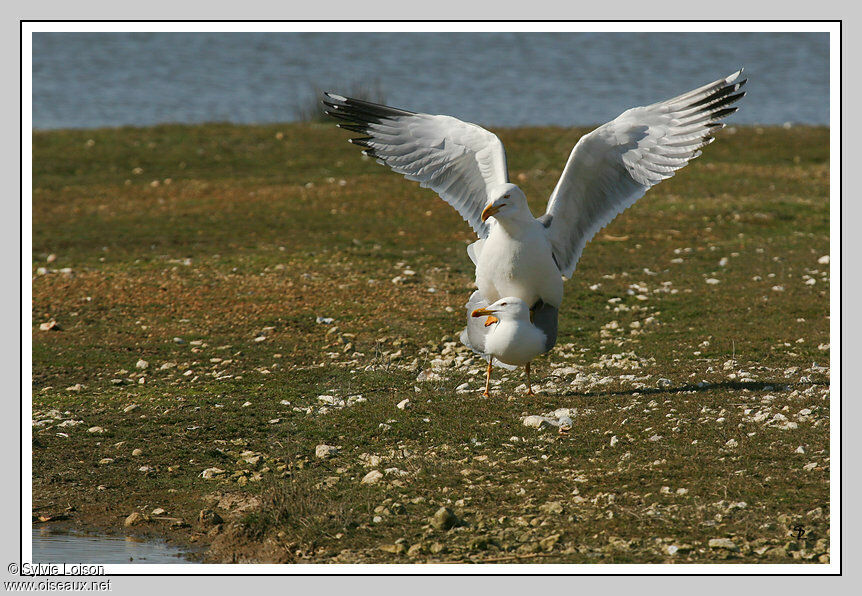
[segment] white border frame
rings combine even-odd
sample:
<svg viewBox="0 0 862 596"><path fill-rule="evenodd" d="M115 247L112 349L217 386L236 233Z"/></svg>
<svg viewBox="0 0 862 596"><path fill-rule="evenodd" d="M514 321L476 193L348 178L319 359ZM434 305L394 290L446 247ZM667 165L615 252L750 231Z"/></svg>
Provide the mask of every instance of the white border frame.
<svg viewBox="0 0 862 596"><path fill-rule="evenodd" d="M21 337L22 387L31 386L32 370L31 306L32 302L32 253L28 247L32 247L32 101L24 100L32 97L32 33L44 32L354 32L360 24L363 32L583 32L825 32L830 34L830 352L830 487L831 539L829 564L614 564L469 565L445 564L426 565L408 564L320 565L316 564L270 565L178 565L106 564L106 575L262 575L266 574L363 575L375 574L546 575L558 574L643 575L751 574L826 575L839 573L841 557L841 382L841 281L841 146L841 25L837 22L802 21L784 22L689 21L683 22L560 22L556 21L478 22L331 22L323 21L276 22L266 21L184 22L140 21L136 22L23 22L21 31L22 102L21 106L22 188L21 284L22 290ZM29 409L23 401L27 394L25 388L21 410L22 462L21 511L21 538L31 536L32 488L32 391ZM32 562L32 541L23 539L22 562Z"/></svg>

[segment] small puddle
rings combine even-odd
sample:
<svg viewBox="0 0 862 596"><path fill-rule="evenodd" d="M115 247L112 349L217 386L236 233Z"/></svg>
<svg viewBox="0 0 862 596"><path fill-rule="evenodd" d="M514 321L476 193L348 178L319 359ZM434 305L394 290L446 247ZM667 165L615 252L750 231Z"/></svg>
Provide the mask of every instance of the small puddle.
<svg viewBox="0 0 862 596"><path fill-rule="evenodd" d="M110 536L44 528L34 528L32 534L32 554L34 563L60 563L65 562L103 564L139 563L144 564L189 564L194 562L185 559L183 551L166 543L154 541L144 541L132 537Z"/></svg>

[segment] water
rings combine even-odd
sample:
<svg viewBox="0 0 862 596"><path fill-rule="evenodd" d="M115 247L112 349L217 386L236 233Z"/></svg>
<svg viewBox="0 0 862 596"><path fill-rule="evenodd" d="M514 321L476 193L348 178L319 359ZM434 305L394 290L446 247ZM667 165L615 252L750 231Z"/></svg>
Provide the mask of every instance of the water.
<svg viewBox="0 0 862 596"><path fill-rule="evenodd" d="M313 88L346 92L362 81L380 85L389 104L419 111L449 114L486 125L587 125L608 121L627 108L665 99L745 67L750 80L742 109L729 120L741 124L828 124L829 38L827 33L341 33L34 33L33 38L33 127L38 129L209 122L259 123L292 121L313 101Z"/></svg>
<svg viewBox="0 0 862 596"><path fill-rule="evenodd" d="M82 563L105 564L113 563L156 564L185 564L190 562L185 559L179 549L160 542L139 541L134 538L85 534L74 532L59 532L46 528L34 528L32 534L32 554L34 563Z"/></svg>

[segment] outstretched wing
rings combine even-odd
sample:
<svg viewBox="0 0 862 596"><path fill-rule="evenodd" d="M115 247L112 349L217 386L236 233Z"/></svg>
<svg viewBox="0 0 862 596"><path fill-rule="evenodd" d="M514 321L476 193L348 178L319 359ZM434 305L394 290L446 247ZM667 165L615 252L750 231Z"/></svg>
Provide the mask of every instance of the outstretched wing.
<svg viewBox="0 0 862 596"><path fill-rule="evenodd" d="M737 92L747 81L735 82L743 70L729 76L671 99L644 107L633 108L581 138L573 149L561 177L550 198L544 220L547 226L555 257L564 276L571 277L587 242L620 213L633 204L651 187L669 177L701 153L699 149L713 141L712 132L725 126L719 120L735 112L739 108L729 106L741 98L746 92Z"/></svg>
<svg viewBox="0 0 862 596"><path fill-rule="evenodd" d="M349 141L366 148L363 152L411 180L418 181L420 186L430 188L454 208L471 226L480 238L487 236L487 224L481 220L481 214L490 199L489 192L493 187L508 182L506 155L502 144L496 135L474 124L464 122L450 116L416 113L325 92L326 114L347 121L339 127L367 135Z"/></svg>

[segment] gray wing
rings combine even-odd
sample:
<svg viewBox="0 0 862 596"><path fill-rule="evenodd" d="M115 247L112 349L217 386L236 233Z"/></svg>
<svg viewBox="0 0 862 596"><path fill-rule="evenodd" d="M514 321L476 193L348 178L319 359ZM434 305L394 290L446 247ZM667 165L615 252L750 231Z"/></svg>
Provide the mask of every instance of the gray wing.
<svg viewBox="0 0 862 596"><path fill-rule="evenodd" d="M633 108L581 138L573 149L560 179L549 200L545 219L557 262L563 275L570 278L587 242L620 213L633 204L651 187L670 176L702 153L699 149L713 141L712 132L725 126L719 120L735 112L739 108L729 106L744 96L744 92L736 93L747 81L735 82L742 70L729 76L671 99L644 107Z"/></svg>
<svg viewBox="0 0 862 596"><path fill-rule="evenodd" d="M430 188L454 208L470 225L480 238L487 236L488 225L481 220L481 214L490 199L489 193L492 188L508 181L506 157L502 143L496 135L476 125L448 116L417 113L325 92L326 114L348 122L337 126L366 135L349 141L366 148L363 153L425 187Z"/></svg>
<svg viewBox="0 0 862 596"><path fill-rule="evenodd" d="M533 306L533 324L543 332L546 336L545 352L550 351L554 346L556 342L558 329L558 309L555 307L540 300L537 304Z"/></svg>

